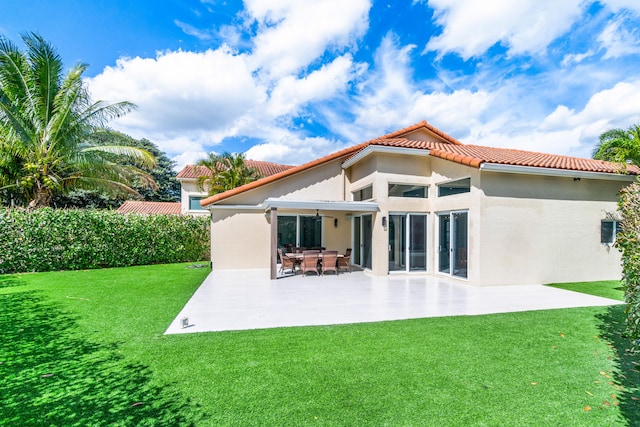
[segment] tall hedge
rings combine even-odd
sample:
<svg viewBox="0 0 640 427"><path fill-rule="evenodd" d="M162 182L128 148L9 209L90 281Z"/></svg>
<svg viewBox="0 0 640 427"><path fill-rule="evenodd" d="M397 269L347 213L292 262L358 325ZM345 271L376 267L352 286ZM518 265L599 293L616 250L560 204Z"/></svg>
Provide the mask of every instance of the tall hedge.
<svg viewBox="0 0 640 427"><path fill-rule="evenodd" d="M640 353L640 184L636 182L622 190L619 206L623 219L621 226L621 232L617 234L616 243L617 247L621 249L622 253L623 277L623 286L625 294L626 310L627 317L626 322L627 333L633 344L632 351Z"/></svg>
<svg viewBox="0 0 640 427"><path fill-rule="evenodd" d="M0 274L22 272L86 269L165 263L197 261L207 259L209 251L209 218L171 215L158 215L118 214L113 211L87 210L60 210L47 208L31 211L16 209L0 209Z"/></svg>

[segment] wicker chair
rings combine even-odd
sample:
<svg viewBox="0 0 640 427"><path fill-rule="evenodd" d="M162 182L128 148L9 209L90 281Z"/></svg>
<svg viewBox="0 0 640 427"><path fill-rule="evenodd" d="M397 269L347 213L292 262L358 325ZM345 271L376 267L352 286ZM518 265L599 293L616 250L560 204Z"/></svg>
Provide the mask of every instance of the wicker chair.
<svg viewBox="0 0 640 427"><path fill-rule="evenodd" d="M337 267L338 271L342 269L351 272L350 256L352 251L352 248L347 248L346 252L343 257L337 259Z"/></svg>
<svg viewBox="0 0 640 427"><path fill-rule="evenodd" d="M303 274L304 275L309 272L312 272L319 275L318 270L319 251L303 251L303 258L300 266Z"/></svg>
<svg viewBox="0 0 640 427"><path fill-rule="evenodd" d="M326 272L333 271L337 276L338 272L337 267L338 251L326 251L326 249L323 253L321 273L324 275Z"/></svg>
<svg viewBox="0 0 640 427"><path fill-rule="evenodd" d="M285 270L291 270L292 274L296 274L296 262L294 259L287 256L282 252L282 249L278 248L277 250L281 261L280 274L284 274Z"/></svg>

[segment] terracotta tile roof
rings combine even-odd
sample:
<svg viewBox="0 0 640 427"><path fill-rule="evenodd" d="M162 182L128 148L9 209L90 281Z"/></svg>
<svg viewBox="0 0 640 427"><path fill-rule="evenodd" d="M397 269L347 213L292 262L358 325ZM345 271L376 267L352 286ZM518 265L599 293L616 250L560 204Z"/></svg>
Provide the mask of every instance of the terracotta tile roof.
<svg viewBox="0 0 640 427"><path fill-rule="evenodd" d="M623 170L620 164L598 160L573 157L510 149L471 145L466 145L430 125L425 120L416 124L328 155L304 164L258 180L231 190L211 196L201 201L204 207L244 192L312 168L342 157L345 161L367 147L372 145L429 150L431 156L440 158L475 168L479 168L484 163L570 170L589 172L612 173L619 173ZM443 142L412 140L401 137L421 128L425 129L441 137ZM634 175L640 175L640 168L633 166L627 166L627 173Z"/></svg>
<svg viewBox="0 0 640 427"><path fill-rule="evenodd" d="M513 149L500 148L472 145L453 145L445 143L426 142L424 147L430 150L430 155L473 167L478 168L484 163L518 166L559 169L588 172L609 173L619 173L625 170L621 164L599 160L550 154ZM382 142L380 144L390 144L394 146L411 146L414 141L391 140ZM627 167L627 173L634 175L640 174L640 168L632 165Z"/></svg>
<svg viewBox="0 0 640 427"><path fill-rule="evenodd" d="M123 214L129 213L148 214L150 215L155 214L160 214L181 215L181 203L177 202L156 202L134 201L125 201L115 212Z"/></svg>
<svg viewBox="0 0 640 427"><path fill-rule="evenodd" d="M263 177L272 175L291 168L294 166L284 165L262 161L250 160L246 160L246 165L250 168L255 168ZM175 176L179 179L196 179L200 176L210 175L210 172L208 168L204 166L191 165L187 165Z"/></svg>

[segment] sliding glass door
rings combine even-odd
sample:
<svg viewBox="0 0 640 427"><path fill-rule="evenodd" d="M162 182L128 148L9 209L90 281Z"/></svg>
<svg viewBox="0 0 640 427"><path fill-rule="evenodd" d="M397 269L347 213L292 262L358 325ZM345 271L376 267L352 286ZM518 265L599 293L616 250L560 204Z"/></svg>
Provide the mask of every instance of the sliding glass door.
<svg viewBox="0 0 640 427"><path fill-rule="evenodd" d="M363 268L371 269L372 265L372 232L373 224L372 215L368 214L367 215L357 216L353 217L353 246L352 259L354 264L359 265Z"/></svg>
<svg viewBox="0 0 640 427"><path fill-rule="evenodd" d="M463 278L467 278L468 272L468 212L453 212L439 215L438 235L438 258L439 262L438 269L440 272Z"/></svg>
<svg viewBox="0 0 640 427"><path fill-rule="evenodd" d="M423 214L390 214L388 227L389 239L389 271L426 271L427 263L427 215Z"/></svg>

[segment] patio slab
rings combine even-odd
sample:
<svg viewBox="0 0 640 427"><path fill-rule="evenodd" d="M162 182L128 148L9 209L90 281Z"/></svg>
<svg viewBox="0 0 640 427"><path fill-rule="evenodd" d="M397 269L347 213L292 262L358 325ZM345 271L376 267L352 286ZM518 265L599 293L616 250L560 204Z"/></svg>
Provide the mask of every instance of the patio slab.
<svg viewBox="0 0 640 427"><path fill-rule="evenodd" d="M296 276L270 281L266 270L221 270L212 271L164 333L168 334L257 329L281 327L343 324L447 316L470 315L590 306L606 306L622 303L615 300L538 285L523 285L488 287L475 287L431 276L399 275L377 277L365 272L344 273L337 276ZM182 328L182 320L188 318L189 327Z"/></svg>

